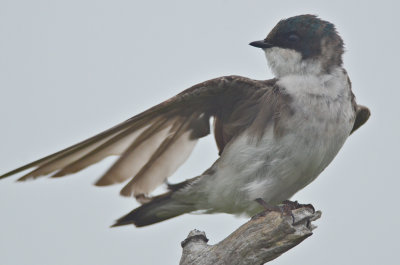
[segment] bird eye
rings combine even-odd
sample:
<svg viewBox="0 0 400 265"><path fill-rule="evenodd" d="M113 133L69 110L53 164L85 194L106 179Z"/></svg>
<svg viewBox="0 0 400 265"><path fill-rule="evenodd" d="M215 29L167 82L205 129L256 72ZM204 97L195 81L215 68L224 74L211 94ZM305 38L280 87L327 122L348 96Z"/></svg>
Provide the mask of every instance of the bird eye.
<svg viewBox="0 0 400 265"><path fill-rule="evenodd" d="M291 42L295 42L301 39L300 38L297 34L292 33L294 34L290 34L287 39Z"/></svg>

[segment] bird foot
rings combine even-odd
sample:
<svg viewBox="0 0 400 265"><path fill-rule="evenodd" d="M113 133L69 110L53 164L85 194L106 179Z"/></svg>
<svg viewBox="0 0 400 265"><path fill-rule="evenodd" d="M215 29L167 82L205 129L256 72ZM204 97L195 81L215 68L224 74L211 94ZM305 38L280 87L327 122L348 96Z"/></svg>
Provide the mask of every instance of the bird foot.
<svg viewBox="0 0 400 265"><path fill-rule="evenodd" d="M294 224L295 220L294 216L291 211L292 211L292 208L284 205L270 205L260 198L257 198L255 201L261 205L264 209L265 210L261 212L252 217L252 219L264 216L271 212L277 212L281 213L281 216L291 216Z"/></svg>
<svg viewBox="0 0 400 265"><path fill-rule="evenodd" d="M292 210L293 210L301 208L307 208L311 209L313 214L315 213L315 209L313 205L311 204L301 204L296 201L294 201L286 200L282 202L282 204L283 206L288 208Z"/></svg>
<svg viewBox="0 0 400 265"><path fill-rule="evenodd" d="M295 218L292 212L292 210L298 209L303 207L311 209L314 214L316 212L315 211L314 207L310 204L301 204L296 201L285 200L280 204L275 206L267 204L263 199L259 198L258 197L255 201L261 205L264 209L265 210L261 212L252 217L253 218L251 219L260 217L265 215L271 212L277 212L281 213L281 216L291 216L294 224L296 223Z"/></svg>

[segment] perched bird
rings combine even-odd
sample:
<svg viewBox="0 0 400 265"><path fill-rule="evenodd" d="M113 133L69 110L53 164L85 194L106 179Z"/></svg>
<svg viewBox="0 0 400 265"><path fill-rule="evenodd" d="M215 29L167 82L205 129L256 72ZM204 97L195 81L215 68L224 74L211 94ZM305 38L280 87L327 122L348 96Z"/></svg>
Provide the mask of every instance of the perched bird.
<svg viewBox="0 0 400 265"><path fill-rule="evenodd" d="M4 178L28 169L34 169L20 178L21 181L51 174L53 178L75 173L111 155L119 155L118 159L94 185L102 186L128 181L121 191L121 196L135 196L143 205L116 221L115 226L133 224L140 227L156 223L182 214L200 210L206 213L254 214L262 209L257 201L261 200L268 205L280 204L310 183L326 168L336 155L350 134L366 122L370 114L368 108L356 104L348 75L342 65L343 42L332 23L320 19L313 15L301 15L282 20L276 25L264 40L251 42L251 46L261 48L265 53L269 65L276 78L269 80L254 80L239 76L224 76L200 83L161 103L95 136L70 147L4 174L0 178ZM154 197L150 196L151 192L165 181L188 158L198 139L210 135L210 120L212 116L215 140L219 151L219 158L201 175L177 184L169 185L166 193Z"/></svg>

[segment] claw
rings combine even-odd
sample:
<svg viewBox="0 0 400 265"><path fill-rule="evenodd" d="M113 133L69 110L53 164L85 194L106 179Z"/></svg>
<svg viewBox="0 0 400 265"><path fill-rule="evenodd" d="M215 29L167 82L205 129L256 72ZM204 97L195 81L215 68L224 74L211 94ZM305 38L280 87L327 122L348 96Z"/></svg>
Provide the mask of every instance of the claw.
<svg viewBox="0 0 400 265"><path fill-rule="evenodd" d="M296 201L284 200L280 205L276 206L270 205L261 198L257 198L255 201L261 205L265 210L264 211L259 213L252 217L253 218L264 216L268 213L271 212L280 212L282 216L291 216L293 221L292 224L296 224L295 216L291 211L296 209L303 208L307 208L311 209L313 214L315 213L315 208L310 204L301 204ZM308 220L307 223L307 227L311 224L310 220Z"/></svg>
<svg viewBox="0 0 400 265"><path fill-rule="evenodd" d="M267 203L261 198L257 198L255 201L259 203L259 204L266 210L254 216L256 218L260 216L265 216L266 213L275 211L276 212L280 212L281 214L281 216L291 216L293 221L293 225L295 222L295 218L292 212L293 207L289 205L284 204L280 206L272 206Z"/></svg>
<svg viewBox="0 0 400 265"><path fill-rule="evenodd" d="M282 204L287 205L289 208L290 206L292 210L296 209L303 208L303 207L311 209L313 214L315 213L315 209L312 204L301 204L297 202L299 201L294 201L286 200L282 202Z"/></svg>
<svg viewBox="0 0 400 265"><path fill-rule="evenodd" d="M301 206L311 209L313 214L315 214L316 211L313 205L311 204L305 204Z"/></svg>

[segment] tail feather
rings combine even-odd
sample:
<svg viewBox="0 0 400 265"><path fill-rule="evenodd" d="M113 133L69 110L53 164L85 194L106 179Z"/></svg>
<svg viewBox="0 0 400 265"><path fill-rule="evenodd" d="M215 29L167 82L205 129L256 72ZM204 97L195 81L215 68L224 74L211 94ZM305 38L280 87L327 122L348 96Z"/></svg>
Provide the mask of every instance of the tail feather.
<svg viewBox="0 0 400 265"><path fill-rule="evenodd" d="M126 215L118 219L115 224L110 227L114 227L126 225L133 224L137 227L141 227L153 224L187 213L191 212L195 210L194 205L183 202L178 201L172 198L172 193L166 193L168 194L161 195L154 198L149 202L135 209Z"/></svg>

